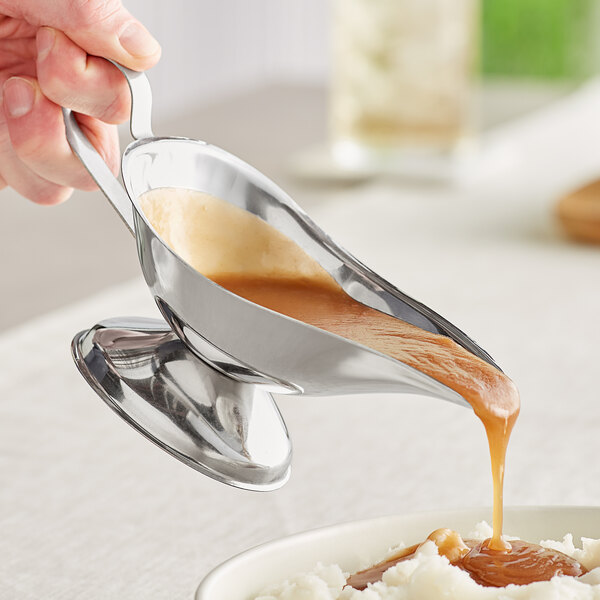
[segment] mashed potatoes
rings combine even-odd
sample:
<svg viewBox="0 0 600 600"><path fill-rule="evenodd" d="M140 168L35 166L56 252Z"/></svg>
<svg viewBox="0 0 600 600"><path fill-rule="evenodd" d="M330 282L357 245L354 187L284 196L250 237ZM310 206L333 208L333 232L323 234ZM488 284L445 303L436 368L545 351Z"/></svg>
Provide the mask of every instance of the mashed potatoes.
<svg viewBox="0 0 600 600"><path fill-rule="evenodd" d="M413 558L399 563L386 571L381 582L370 584L363 592L345 586L348 575L337 565L318 565L309 573L299 574L283 582L266 588L254 600L467 600L526 600L600 600L600 540L582 538L582 549L575 548L572 537L569 533L562 541L541 541L540 545L566 553L590 571L578 579L567 577L556 577L549 581L538 582L523 586L510 585L503 588L483 587L474 582L467 572L449 564L447 559L438 555L437 546L432 542L426 542L419 549ZM472 539L483 540L491 536L491 528L485 523L481 523L468 537ZM402 548L395 547L386 556L392 556ZM375 557L374 564L387 557Z"/></svg>

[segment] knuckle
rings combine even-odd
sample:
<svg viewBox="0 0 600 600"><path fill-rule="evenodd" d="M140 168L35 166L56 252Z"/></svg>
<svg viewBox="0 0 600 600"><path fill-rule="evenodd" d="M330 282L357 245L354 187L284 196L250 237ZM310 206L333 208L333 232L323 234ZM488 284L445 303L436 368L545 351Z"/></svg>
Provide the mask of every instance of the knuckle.
<svg viewBox="0 0 600 600"><path fill-rule="evenodd" d="M123 9L120 0L71 0L71 14L75 17L78 28L89 29L95 26L111 20Z"/></svg>

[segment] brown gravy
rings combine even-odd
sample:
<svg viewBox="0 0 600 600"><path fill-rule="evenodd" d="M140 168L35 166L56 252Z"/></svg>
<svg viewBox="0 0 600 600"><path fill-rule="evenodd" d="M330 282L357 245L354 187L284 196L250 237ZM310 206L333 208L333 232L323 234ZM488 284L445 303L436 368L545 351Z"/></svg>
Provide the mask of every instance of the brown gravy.
<svg viewBox="0 0 600 600"><path fill-rule="evenodd" d="M503 477L507 444L520 408L519 395L513 382L502 373L446 337L430 333L363 305L349 297L325 271L297 245L257 217L207 194L188 190L159 189L146 193L140 201L145 214L163 240L187 262L203 274L237 295L280 313L365 345L414 367L448 386L466 399L485 427L490 451L493 482L493 537L482 544L462 540L455 532L439 530L430 536L450 562L468 571L475 580L490 586L550 579L554 574L581 574L583 568L566 556L525 542L504 543L502 536ZM413 546L402 554L349 577L348 584L358 589L378 580L389 566L414 554L418 546Z"/></svg>
<svg viewBox="0 0 600 600"><path fill-rule="evenodd" d="M487 434L491 457L494 495L493 536L491 546L496 549L507 549L502 539L502 519L504 462L508 440L520 407L518 392L511 380L502 373L446 337L428 332L361 304L351 298L335 284L307 279L278 279L229 275L211 277L214 281L236 294L265 307L362 344L395 358L431 376L459 393L469 402L484 425Z"/></svg>
<svg viewBox="0 0 600 600"><path fill-rule="evenodd" d="M588 571L575 560L558 551L520 540L512 541L510 551L497 551L489 549L489 541L461 540L456 532L450 532L459 538L458 543L454 540L449 554L443 547L438 547L439 553L446 556L450 563L469 573L472 579L479 584L488 587L503 587L510 584L524 585L538 581L547 581L556 576L568 576L579 577ZM358 590L364 590L369 584L381 581L385 571L400 562L413 558L421 544L416 544L369 568L351 575L347 580L347 585ZM436 535L435 531L428 539Z"/></svg>
<svg viewBox="0 0 600 600"><path fill-rule="evenodd" d="M382 580L383 575L388 569L405 560L412 559L421 544L415 544L397 553L391 557L372 566L349 576L345 584L357 590L364 590L368 585Z"/></svg>

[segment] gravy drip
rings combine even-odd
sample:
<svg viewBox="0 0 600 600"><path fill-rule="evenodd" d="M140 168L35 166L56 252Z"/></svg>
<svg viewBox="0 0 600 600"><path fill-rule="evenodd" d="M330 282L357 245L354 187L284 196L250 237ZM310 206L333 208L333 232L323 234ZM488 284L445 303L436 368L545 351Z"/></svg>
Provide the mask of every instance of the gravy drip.
<svg viewBox="0 0 600 600"><path fill-rule="evenodd" d="M362 344L405 363L439 381L459 393L471 406L484 425L489 444L493 482L493 534L489 546L493 550L507 550L510 546L502 541L502 521L504 463L509 436L519 412L520 403L517 389L509 378L447 337L428 332L364 305L350 298L321 266L286 236L257 217L224 201L204 193L189 190L164 188L152 190L141 197L140 203L144 213L160 237L184 260L200 272L233 293L272 310Z"/></svg>
<svg viewBox="0 0 600 600"><path fill-rule="evenodd" d="M510 584L525 585L538 581L547 581L556 576L566 576L579 577L588 571L572 558L558 551L520 540L512 541L510 551L496 551L489 548L490 539L482 542L467 539L463 541L457 533L450 530L437 530L427 538L438 545L438 552L447 558L451 564L467 572L474 581L483 586L490 587L504 587ZM385 571L396 564L414 557L421 544L416 544L369 568L349 576L345 584L358 590L364 590L369 584L381 581ZM442 536L442 543L438 542Z"/></svg>

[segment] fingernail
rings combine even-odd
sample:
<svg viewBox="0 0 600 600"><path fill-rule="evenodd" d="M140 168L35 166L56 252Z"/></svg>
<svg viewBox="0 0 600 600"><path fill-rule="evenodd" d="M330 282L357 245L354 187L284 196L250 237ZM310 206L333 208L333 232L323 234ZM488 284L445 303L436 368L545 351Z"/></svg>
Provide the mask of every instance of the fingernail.
<svg viewBox="0 0 600 600"><path fill-rule="evenodd" d="M12 77L5 82L3 92L3 101L8 113L11 118L19 118L29 113L33 108L35 97L35 90L33 86L28 80L18 77Z"/></svg>
<svg viewBox="0 0 600 600"><path fill-rule="evenodd" d="M119 37L120 42L123 48L131 55L137 57L146 57L154 55L159 49L159 44L141 24L136 22L131 22L123 31Z"/></svg>

